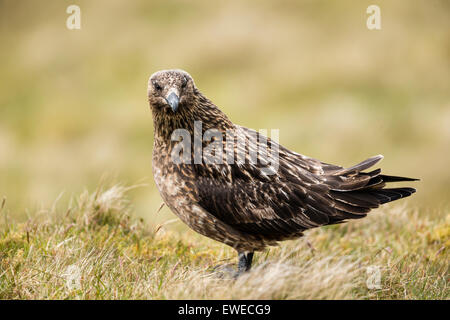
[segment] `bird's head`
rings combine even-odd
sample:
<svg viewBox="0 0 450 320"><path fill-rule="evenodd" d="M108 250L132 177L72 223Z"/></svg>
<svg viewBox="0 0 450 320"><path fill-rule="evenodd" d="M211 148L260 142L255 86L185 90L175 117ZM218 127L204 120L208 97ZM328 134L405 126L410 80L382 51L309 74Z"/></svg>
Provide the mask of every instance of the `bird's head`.
<svg viewBox="0 0 450 320"><path fill-rule="evenodd" d="M191 76L186 72L182 70L162 70L151 75L148 84L148 98L151 107L157 110L169 111L175 113L181 108L187 106L193 102L194 98L195 85Z"/></svg>

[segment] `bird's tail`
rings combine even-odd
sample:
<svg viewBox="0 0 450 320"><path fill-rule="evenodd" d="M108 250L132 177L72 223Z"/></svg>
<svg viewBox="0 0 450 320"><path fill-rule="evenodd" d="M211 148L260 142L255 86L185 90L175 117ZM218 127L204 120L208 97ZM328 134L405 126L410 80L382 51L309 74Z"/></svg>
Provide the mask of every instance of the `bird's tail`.
<svg viewBox="0 0 450 320"><path fill-rule="evenodd" d="M370 172L360 172L369 168L384 158L380 155L368 159L354 166L334 171L330 176L342 182L331 186L330 194L334 200L338 215L333 223L338 223L345 219L354 219L364 217L370 210L378 207L382 204L410 196L417 190L410 187L385 188L386 184L393 182L416 181L420 179L386 175L381 174L381 169L377 169Z"/></svg>

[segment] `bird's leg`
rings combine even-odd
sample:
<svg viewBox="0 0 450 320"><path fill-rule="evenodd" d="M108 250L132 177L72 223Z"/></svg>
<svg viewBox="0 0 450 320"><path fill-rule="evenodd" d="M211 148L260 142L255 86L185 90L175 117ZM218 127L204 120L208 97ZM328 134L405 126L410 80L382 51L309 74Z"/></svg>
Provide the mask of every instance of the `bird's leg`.
<svg viewBox="0 0 450 320"><path fill-rule="evenodd" d="M239 259L238 264L238 271L237 276L238 276L243 273L250 270L254 253L255 252L242 252L238 254Z"/></svg>

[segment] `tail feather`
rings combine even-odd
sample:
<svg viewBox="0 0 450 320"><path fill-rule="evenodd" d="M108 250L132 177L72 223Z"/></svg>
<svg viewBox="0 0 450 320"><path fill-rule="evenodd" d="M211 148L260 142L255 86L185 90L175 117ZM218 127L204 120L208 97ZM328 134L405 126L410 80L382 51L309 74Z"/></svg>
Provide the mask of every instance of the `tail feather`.
<svg viewBox="0 0 450 320"><path fill-rule="evenodd" d="M360 172L371 167L381 160L384 156L378 155L370 158L354 166L329 172L326 180L330 189L330 195L334 202L334 206L336 213L330 220L330 224L339 223L346 219L355 219L363 217L372 209L376 208L383 204L403 198L407 197L416 192L416 189L410 187L390 188L385 188L387 183L407 181L418 181L419 179L381 174L381 169L377 169L369 172Z"/></svg>
<svg viewBox="0 0 450 320"><path fill-rule="evenodd" d="M371 167L383 159L383 155L378 155L367 159L358 164L348 168L344 168L340 170L334 172L333 175L345 175L351 173L355 173L360 172L367 169Z"/></svg>
<svg viewBox="0 0 450 320"><path fill-rule="evenodd" d="M419 181L420 179L404 177L396 176L384 175L380 175L380 177L384 180L382 181L389 182L393 182L410 181Z"/></svg>
<svg viewBox="0 0 450 320"><path fill-rule="evenodd" d="M410 196L411 195L416 192L416 189L408 187L403 187L405 188L391 188L376 190L370 191L370 193L379 199L380 203L381 204L382 204Z"/></svg>
<svg viewBox="0 0 450 320"><path fill-rule="evenodd" d="M376 196L369 193L359 192L341 192L331 191L332 197L336 200L350 204L354 206L358 206L366 208L377 208L380 202Z"/></svg>

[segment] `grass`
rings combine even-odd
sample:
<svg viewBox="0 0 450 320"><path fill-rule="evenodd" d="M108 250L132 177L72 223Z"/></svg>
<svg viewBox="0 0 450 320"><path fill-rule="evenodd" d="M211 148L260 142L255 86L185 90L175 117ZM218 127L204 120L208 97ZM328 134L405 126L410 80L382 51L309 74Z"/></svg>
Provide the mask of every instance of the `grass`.
<svg viewBox="0 0 450 320"><path fill-rule="evenodd" d="M181 233L172 230L169 225L150 225L143 220L133 217L132 206L126 195L131 188L117 185L108 188L99 187L93 194L86 191L77 197L73 197L68 208L60 208L56 203L49 209L33 213L26 222L14 222L4 200L1 207L0 242L0 299L448 299L450 226L449 215L431 220L429 215L410 208L404 203L377 210L364 219L337 226L325 227L309 231L304 238L287 242L257 254L253 270L236 280L218 275L214 268L217 264L236 264L236 257L232 249L198 235L192 231ZM371 277L367 267L378 267L381 275L380 288L368 289L367 283Z"/></svg>

